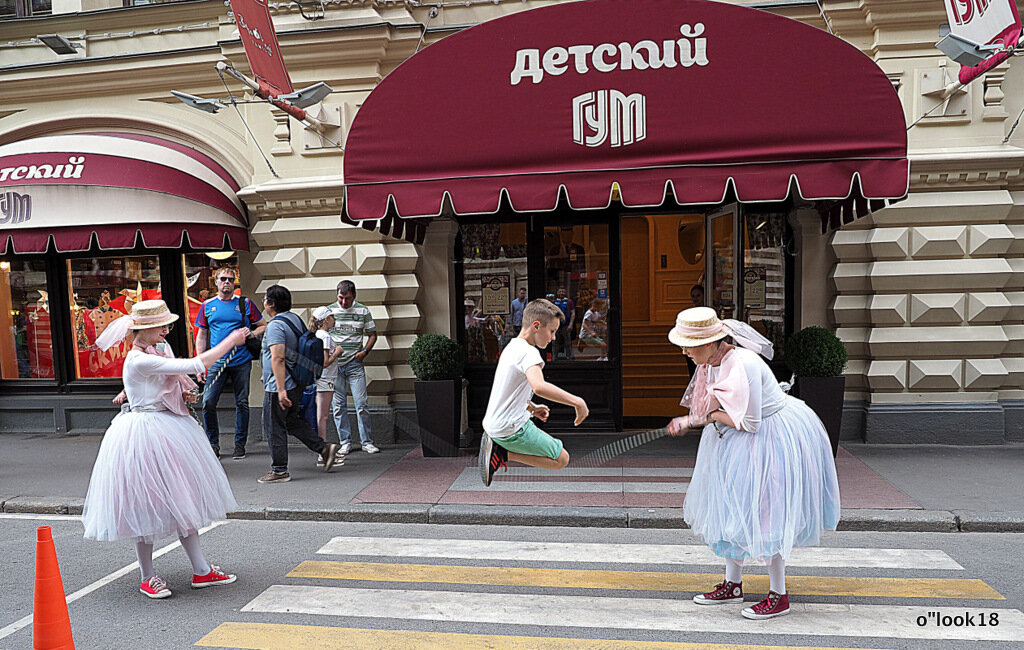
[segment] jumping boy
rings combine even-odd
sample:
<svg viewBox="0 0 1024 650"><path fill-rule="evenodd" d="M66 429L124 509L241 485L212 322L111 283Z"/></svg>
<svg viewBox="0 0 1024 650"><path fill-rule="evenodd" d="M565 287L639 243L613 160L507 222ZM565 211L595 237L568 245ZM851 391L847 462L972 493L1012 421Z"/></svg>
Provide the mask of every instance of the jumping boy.
<svg viewBox="0 0 1024 650"><path fill-rule="evenodd" d="M483 424L484 431L479 458L481 477L486 486L490 485L494 472L511 460L539 468L563 469L570 460L562 442L543 431L530 420L532 414L544 423L549 417L549 406L534 404L531 400L533 394L575 408L575 426L581 424L590 413L584 400L544 380L542 370L544 362L538 350L545 348L555 339L564 315L561 309L545 298L530 302L523 310L522 328L518 336L509 342L500 355Z"/></svg>

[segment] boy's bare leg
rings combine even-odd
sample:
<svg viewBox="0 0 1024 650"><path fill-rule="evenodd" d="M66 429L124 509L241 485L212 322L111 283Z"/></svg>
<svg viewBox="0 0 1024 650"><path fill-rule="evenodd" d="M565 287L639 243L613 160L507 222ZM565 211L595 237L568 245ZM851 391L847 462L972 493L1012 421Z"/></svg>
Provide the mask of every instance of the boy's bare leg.
<svg viewBox="0 0 1024 650"><path fill-rule="evenodd" d="M535 467L546 469L563 469L569 464L569 453L563 449L560 455L557 459L532 455L521 454L513 452L508 452L508 461L513 461Z"/></svg>

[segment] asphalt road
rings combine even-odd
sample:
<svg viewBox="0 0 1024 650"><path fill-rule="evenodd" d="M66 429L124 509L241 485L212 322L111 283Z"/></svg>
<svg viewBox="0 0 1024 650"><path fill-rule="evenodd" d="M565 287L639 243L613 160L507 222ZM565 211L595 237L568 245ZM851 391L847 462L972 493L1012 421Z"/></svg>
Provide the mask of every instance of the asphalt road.
<svg viewBox="0 0 1024 650"><path fill-rule="evenodd" d="M701 609L689 602L693 594L720 581L722 563L705 551L688 531L537 527L412 525L320 522L231 521L203 533L203 548L211 561L240 576L235 585L193 591L188 588L189 565L180 547L156 559L156 568L176 594L166 601L150 601L138 593L133 547L129 542L101 543L84 541L76 518L0 515L0 551L7 560L0 595L0 648L31 648L31 616L36 526L52 527L66 592L77 597L69 606L77 648L195 647L262 648L431 647L565 647L625 647L640 642L879 648L1024 648L1024 586L1019 561L1024 535L964 533L828 533L821 548L795 553L789 564L789 590L795 610L788 616L768 621L746 621L737 605ZM764 567L755 566L745 579L748 605L764 594Z"/></svg>

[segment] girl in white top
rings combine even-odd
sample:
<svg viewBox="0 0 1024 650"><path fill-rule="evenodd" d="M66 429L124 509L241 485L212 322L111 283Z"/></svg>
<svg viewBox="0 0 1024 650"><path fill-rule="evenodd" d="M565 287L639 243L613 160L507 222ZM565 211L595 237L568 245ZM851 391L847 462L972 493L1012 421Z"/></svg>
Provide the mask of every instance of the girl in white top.
<svg viewBox="0 0 1024 650"><path fill-rule="evenodd" d="M785 561L794 547L816 545L823 530L836 530L840 512L839 488L831 446L822 422L805 403L784 393L761 355L772 358L772 344L747 324L733 320L720 321L712 308L698 307L681 312L668 338L697 364L697 370L681 402L691 410L688 416L673 419L668 426L669 434L682 435L690 428L703 427L695 466L684 502L684 518L691 528L726 564L725 580L712 591L693 597L696 604L713 605L743 601L741 576L744 560L758 560L766 563L770 581L769 596L741 613L749 619L769 618L789 613L789 601L785 585ZM741 348L722 341L730 335Z"/></svg>
<svg viewBox="0 0 1024 650"><path fill-rule="evenodd" d="M331 414L331 403L335 390L335 383L338 371L337 361L343 352L343 348L333 344L329 331L335 327L335 320L331 308L326 306L322 306L314 310L307 328L323 341L324 349L324 366L320 378L316 381L317 391L316 397L317 417L317 428L319 436L326 441L328 419ZM318 456L317 466L323 466L323 459ZM335 464L340 466L344 462L339 458Z"/></svg>
<svg viewBox="0 0 1024 650"><path fill-rule="evenodd" d="M104 436L92 471L82 517L86 538L100 540L134 539L141 573L140 592L151 598L165 598L172 595L165 582L154 573L152 555L154 541L176 533L193 566L192 588L229 584L237 578L208 563L199 545L198 530L216 520L222 520L237 507L224 472L199 424L190 416L184 398L195 385L184 375L204 371L234 348L243 344L250 331L246 327L234 331L215 347L191 359L174 359L163 340L178 316L169 312L163 300L148 300L134 304L131 314L109 324L96 342L104 350L123 340L130 330L135 330L133 345L125 360L123 371L124 391L113 400L117 403L127 401L131 409L116 415Z"/></svg>

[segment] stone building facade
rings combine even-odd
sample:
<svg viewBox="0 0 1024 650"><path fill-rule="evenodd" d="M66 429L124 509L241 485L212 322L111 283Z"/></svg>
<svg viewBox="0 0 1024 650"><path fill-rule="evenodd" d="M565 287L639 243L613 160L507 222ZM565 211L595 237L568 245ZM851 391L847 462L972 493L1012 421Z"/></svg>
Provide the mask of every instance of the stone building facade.
<svg viewBox="0 0 1024 650"><path fill-rule="evenodd" d="M405 354L419 332L455 333L462 312L452 260L458 225L445 217L430 222L421 245L341 222L344 187L341 144L362 101L387 74L421 48L459 30L499 16L560 2L553 0L506 0L432 3L409 0L327 0L313 15L290 2L271 5L283 57L297 88L324 80L334 92L310 111L331 127L319 135L264 102L243 103L212 116L189 108L170 96L170 89L223 100L229 93L213 66L220 60L249 73L233 17L221 0L190 0L132 7L110 0L54 1L52 15L0 21L0 145L46 135L106 131L153 134L198 149L220 163L242 188L237 193L249 212L250 252L239 254L243 290L258 297L274 282L291 288L298 314L334 301L337 281L351 278L358 286L358 299L369 306L382 335L366 363L371 404L380 438L412 434L413 380ZM834 328L849 348L844 437L876 442L997 443L1024 439L1024 128L1011 131L1024 105L1024 68L1012 58L946 100L936 94L954 78L957 67L933 47L945 13L939 0L829 0L813 1L733 1L830 30L875 60L897 89L908 124L918 121L909 131L910 195L906 200L823 235L815 211L798 205L789 218L799 249L795 257L795 327L818 324ZM74 433L102 430L110 413L96 391L63 390L52 415L55 430ZM48 421L18 419L14 410L53 402L52 390L0 384L7 407L0 407L0 430L48 429ZM57 56L33 38L55 32L82 46L74 55ZM241 99L243 90L229 78L230 92ZM799 62L780 62L798 76ZM257 380L251 401L261 402Z"/></svg>

